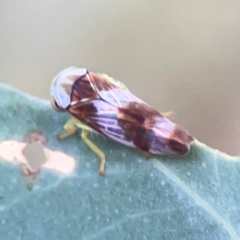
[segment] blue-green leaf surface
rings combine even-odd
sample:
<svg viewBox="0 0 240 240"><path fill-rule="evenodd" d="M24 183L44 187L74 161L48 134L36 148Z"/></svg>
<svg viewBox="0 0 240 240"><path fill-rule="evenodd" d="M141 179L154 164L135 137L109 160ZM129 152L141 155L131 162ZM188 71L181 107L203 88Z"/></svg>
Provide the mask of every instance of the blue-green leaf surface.
<svg viewBox="0 0 240 240"><path fill-rule="evenodd" d="M27 189L23 178L20 173L19 165L12 164L0 159L0 238L6 240L59 240L128 239L168 239L214 239L219 240L240 239L240 159L236 157L231 157L216 150L211 149L199 142L195 142L189 155L183 158L155 158L148 162L136 151L113 142L101 136L91 135L91 139L106 153L107 159L106 177L102 178L98 174L99 160L81 140L78 135L72 137L61 142L56 141L56 135L63 131L62 126L68 118L68 114L60 114L53 111L48 103L31 97L1 83L0 88L0 140L13 139L21 141L27 132L33 129L41 130L48 139L48 147L54 150L62 151L76 159L78 164L73 175L65 176L49 170L43 169L31 192Z"/></svg>

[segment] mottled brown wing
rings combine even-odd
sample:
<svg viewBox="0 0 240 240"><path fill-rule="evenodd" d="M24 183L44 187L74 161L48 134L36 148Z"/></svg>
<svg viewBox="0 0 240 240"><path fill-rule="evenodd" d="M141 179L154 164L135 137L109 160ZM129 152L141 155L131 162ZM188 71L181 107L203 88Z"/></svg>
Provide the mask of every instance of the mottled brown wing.
<svg viewBox="0 0 240 240"><path fill-rule="evenodd" d="M77 119L81 121L85 124L93 129L97 132L115 141L130 147L136 147L131 140L131 139L126 137L124 131L119 123L118 114L119 113L118 108L100 99L97 100L93 100L80 105L75 105L70 107L68 111L72 115Z"/></svg>
<svg viewBox="0 0 240 240"><path fill-rule="evenodd" d="M124 131L126 138L132 141L136 147L143 151L149 152L151 147L151 143L150 141L154 134L153 129L158 119L161 118L161 114L157 111L149 106L145 104L136 102L129 102L126 106L119 109L119 121L118 119L119 124Z"/></svg>
<svg viewBox="0 0 240 240"><path fill-rule="evenodd" d="M71 97L72 101L76 101L76 104L73 105L68 109L69 113L96 131L109 138L122 144L155 154L164 155L180 155L184 154L188 151L191 140L187 132L177 125L161 115L159 112L142 101L129 92L101 79L96 79L92 82L93 77L91 73L91 78L85 76L74 85ZM96 84L98 90L94 91Z"/></svg>
<svg viewBox="0 0 240 240"><path fill-rule="evenodd" d="M174 123L167 118L162 116L158 111L147 105L140 103L131 102L125 107L119 109L119 124L124 131L125 137L133 142L136 147L143 151L149 152L154 154L171 156L176 155L183 155L187 153L190 145L193 139L182 127Z"/></svg>
<svg viewBox="0 0 240 240"><path fill-rule="evenodd" d="M133 102L142 103L147 105L146 103L137 97L129 91L123 88L121 88L115 85L115 84L105 80L105 79L98 75L94 73L90 72L89 75L91 81L94 86L95 89L100 97L105 101L116 107L122 107L129 103L129 102Z"/></svg>
<svg viewBox="0 0 240 240"><path fill-rule="evenodd" d="M71 107L69 111L72 115L86 124L98 132L119 142L126 145L131 145L132 147L136 147L144 151L148 151L149 149L148 134L155 122L156 117L161 117L159 112L149 106L130 92L117 86L110 82L106 81L99 76L93 73L89 73L89 76L84 76L77 80L74 85L71 97L71 101L78 101L79 104ZM99 96L96 95L97 92Z"/></svg>

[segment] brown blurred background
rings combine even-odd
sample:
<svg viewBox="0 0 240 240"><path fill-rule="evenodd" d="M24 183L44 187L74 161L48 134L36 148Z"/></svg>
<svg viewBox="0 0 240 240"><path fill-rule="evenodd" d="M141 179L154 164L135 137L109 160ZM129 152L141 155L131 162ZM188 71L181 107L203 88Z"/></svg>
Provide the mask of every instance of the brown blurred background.
<svg viewBox="0 0 240 240"><path fill-rule="evenodd" d="M195 1L185 0L181 1L155 0L45 0L38 1L24 0L0 0L0 81L5 82L37 96L49 99L49 88L52 78L63 68L74 65L85 67L93 71L104 72L124 82L133 92L161 111L173 110L176 115L176 121L185 127L199 140L215 148L233 155L240 155L240 0L207 0Z"/></svg>

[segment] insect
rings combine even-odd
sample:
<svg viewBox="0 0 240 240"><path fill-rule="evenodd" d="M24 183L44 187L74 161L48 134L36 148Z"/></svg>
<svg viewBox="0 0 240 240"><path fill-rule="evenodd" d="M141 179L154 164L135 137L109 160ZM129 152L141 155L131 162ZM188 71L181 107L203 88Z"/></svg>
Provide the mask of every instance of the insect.
<svg viewBox="0 0 240 240"><path fill-rule="evenodd" d="M53 80L51 87L52 107L57 111L67 111L72 117L64 126L65 132L57 136L60 141L74 134L78 128L82 129L81 137L84 141L100 159L100 164L99 175L105 175L105 155L88 137L90 132L98 133L124 145L140 150L147 159L151 155L176 156L184 155L188 153L193 139L186 130L171 121L168 117L168 113L160 113L152 107L130 92L124 84L112 78L105 74L93 73L84 68L70 67L59 72Z"/></svg>

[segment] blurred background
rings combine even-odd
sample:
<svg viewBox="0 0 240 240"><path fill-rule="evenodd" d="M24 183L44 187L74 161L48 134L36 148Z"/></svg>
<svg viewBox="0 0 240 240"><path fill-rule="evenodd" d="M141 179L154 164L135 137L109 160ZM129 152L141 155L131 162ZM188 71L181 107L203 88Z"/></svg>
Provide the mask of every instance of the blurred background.
<svg viewBox="0 0 240 240"><path fill-rule="evenodd" d="M196 1L184 0L180 1L156 0L45 0L38 1L24 0L0 0L0 81L42 98L49 99L49 87L54 76L62 69L74 65L87 68L92 71L104 72L122 81L138 96L161 111L167 111L171 110L175 112L175 121L184 126L196 138L212 147L233 155L240 155L240 0L206 0Z"/></svg>

